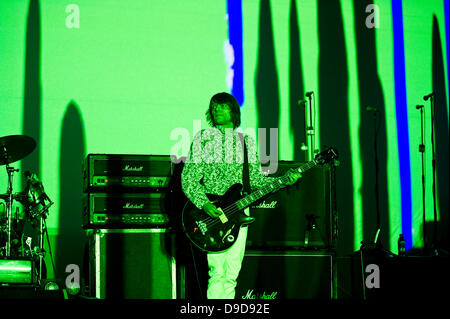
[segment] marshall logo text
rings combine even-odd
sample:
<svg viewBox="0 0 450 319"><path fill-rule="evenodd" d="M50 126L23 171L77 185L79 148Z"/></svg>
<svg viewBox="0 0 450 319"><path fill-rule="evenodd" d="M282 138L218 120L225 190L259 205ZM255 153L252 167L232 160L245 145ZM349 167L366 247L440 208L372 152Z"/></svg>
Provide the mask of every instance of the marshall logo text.
<svg viewBox="0 0 450 319"><path fill-rule="evenodd" d="M142 172L143 170L143 166L137 167L138 166L134 166L126 165L123 169L123 171L130 172Z"/></svg>
<svg viewBox="0 0 450 319"><path fill-rule="evenodd" d="M144 204L135 204L127 203L122 207L125 209L142 209L144 208Z"/></svg>
<svg viewBox="0 0 450 319"><path fill-rule="evenodd" d="M263 208L274 209L276 207L277 201L273 201L270 203L266 203L264 200L263 202L257 205L252 206L252 208Z"/></svg>
<svg viewBox="0 0 450 319"><path fill-rule="evenodd" d="M277 293L279 292L275 291L269 294L264 291L261 293L254 293L254 290L249 288L245 296L242 296L242 299L276 299Z"/></svg>

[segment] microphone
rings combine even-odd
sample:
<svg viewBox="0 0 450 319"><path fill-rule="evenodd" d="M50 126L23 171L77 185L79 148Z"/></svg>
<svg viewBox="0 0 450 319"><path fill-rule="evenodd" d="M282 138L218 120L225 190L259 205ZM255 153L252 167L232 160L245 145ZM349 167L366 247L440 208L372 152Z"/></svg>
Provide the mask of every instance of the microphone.
<svg viewBox="0 0 450 319"><path fill-rule="evenodd" d="M311 91L308 91L310 92L306 92L305 96L308 97L309 97L315 92Z"/></svg>
<svg viewBox="0 0 450 319"><path fill-rule="evenodd" d="M375 112L375 113L380 111L378 109L373 107L367 106L366 109L367 112Z"/></svg>
<svg viewBox="0 0 450 319"><path fill-rule="evenodd" d="M416 105L416 109L418 110L424 107L424 105Z"/></svg>
<svg viewBox="0 0 450 319"><path fill-rule="evenodd" d="M426 101L430 98L435 95L435 92L433 92L429 94L424 96L423 98L425 102Z"/></svg>
<svg viewBox="0 0 450 319"><path fill-rule="evenodd" d="M307 102L307 100L305 99L301 100L299 100L298 103L299 106L304 106Z"/></svg>

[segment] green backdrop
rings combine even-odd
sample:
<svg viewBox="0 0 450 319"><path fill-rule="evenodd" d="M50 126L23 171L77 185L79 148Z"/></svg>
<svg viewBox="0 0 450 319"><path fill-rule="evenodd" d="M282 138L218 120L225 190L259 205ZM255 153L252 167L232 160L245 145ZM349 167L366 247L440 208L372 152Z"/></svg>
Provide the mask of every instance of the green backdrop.
<svg viewBox="0 0 450 319"><path fill-rule="evenodd" d="M229 38L226 0L208 0L97 1L89 0L63 1L9 0L0 2L0 136L23 134L32 136L39 142L34 157L11 165L23 169L15 178L15 191L23 188L23 172L25 168L38 172L48 194L54 202L47 221L54 255L64 254L56 268L64 269L67 263L80 263L82 234L80 226L81 160L89 153L147 154L168 154L177 141L170 138L176 128L186 128L192 137L195 120L199 120L203 128L207 126L204 116L210 97L217 92L231 90L227 78L229 63L225 44ZM260 83L265 80L263 87L276 90L277 112L275 117L279 130L279 159L284 160L304 160L294 154L299 147L294 135L295 126L304 128L304 111L292 110L292 79L298 77L303 90L316 92L316 112L323 115L328 106L320 101L339 100L340 96L324 96L321 92L321 81L338 69L346 73L346 121L335 121L333 129L338 133L342 130L348 131L348 144L351 156L341 160L352 172L352 176L337 176L351 186L352 209L340 223L354 234L341 245L344 253L359 249L360 241L373 234L365 234L362 184L364 178L361 155L361 144L370 150L371 140L363 140L359 131L365 125L371 138L372 121L360 99L362 85L368 75L361 71L365 56L358 56L357 36L360 25L356 21L364 21L371 13L355 9L354 1L298 1L282 0L270 1L242 0L243 87L245 98L242 108L242 128L256 128L273 113L262 107ZM421 159L417 149L420 142L420 114L414 106L424 103L422 96L434 90L433 48L441 47L441 95L441 119L446 123L448 148L448 43L445 28L444 1L407 0L403 2L403 30L404 38L406 95L411 174L411 193L412 243L414 247L422 247L422 204ZM374 37L375 60L368 60L377 72L384 103L384 111L381 118L385 131L385 158L384 169L386 196L382 198L388 210L383 212L389 223L388 234L383 234L387 248L396 253L397 237L402 231L402 217L396 113L392 1L378 0L379 26L370 31ZM318 58L326 51L323 44L329 34L322 13L330 5L326 16L342 20L342 38L336 51L345 50L344 60L328 59L326 65ZM426 152L426 220L433 220L431 148L429 138L431 130L429 106L425 103L426 142L429 147ZM447 206L438 205L439 220L446 213L448 232L448 198L437 198ZM325 129L317 114L316 121L316 145L322 145L320 131ZM6 193L7 177L5 170L0 172L0 193ZM433 42L433 16L437 23L439 46ZM297 58L292 47L293 40L299 48ZM294 70L292 61L302 67ZM264 71L271 60L270 71Z"/></svg>

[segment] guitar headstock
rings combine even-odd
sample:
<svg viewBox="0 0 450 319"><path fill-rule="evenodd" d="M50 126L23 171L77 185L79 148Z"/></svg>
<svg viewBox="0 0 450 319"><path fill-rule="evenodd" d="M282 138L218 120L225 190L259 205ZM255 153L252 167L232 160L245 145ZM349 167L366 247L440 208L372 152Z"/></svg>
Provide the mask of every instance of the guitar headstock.
<svg viewBox="0 0 450 319"><path fill-rule="evenodd" d="M318 164L323 165L332 161L338 158L338 152L335 148L331 147L328 148L315 156L315 160Z"/></svg>

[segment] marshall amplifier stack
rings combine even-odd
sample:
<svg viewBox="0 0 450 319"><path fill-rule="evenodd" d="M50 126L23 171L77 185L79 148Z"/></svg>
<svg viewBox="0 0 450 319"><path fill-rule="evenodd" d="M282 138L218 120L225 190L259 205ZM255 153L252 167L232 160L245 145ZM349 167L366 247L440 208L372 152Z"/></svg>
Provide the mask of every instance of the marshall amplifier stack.
<svg viewBox="0 0 450 319"><path fill-rule="evenodd" d="M173 205L170 183L174 166L169 155L124 155L88 154L83 166L83 226L86 231L88 246L87 262L88 272L88 292L91 298L99 298L168 299L177 297L176 266L174 240L175 235L169 218Z"/></svg>
<svg viewBox="0 0 450 319"><path fill-rule="evenodd" d="M249 299L262 299L266 298L277 299L333 299L337 297L337 285L335 249L337 234L337 214L335 198L334 165L329 164L322 166L317 166L303 174L301 179L295 184L270 195L250 207L250 215L255 217L255 221L248 226L247 247L242 267L237 281L236 298ZM276 172L268 175L275 177L284 175L289 169L301 166L303 162L285 161L280 161Z"/></svg>
<svg viewBox="0 0 450 319"><path fill-rule="evenodd" d="M170 199L169 182L173 172L173 165L170 156L160 155L121 155L89 154L85 161L83 169L83 186L85 194L83 200L83 227L88 228L119 228L142 227L166 227L169 223L168 211L170 210Z"/></svg>

